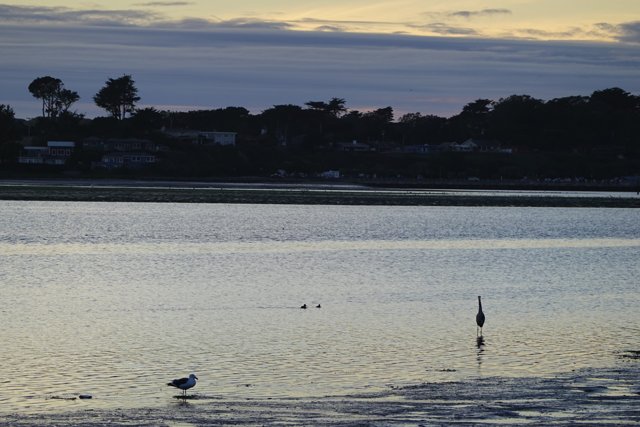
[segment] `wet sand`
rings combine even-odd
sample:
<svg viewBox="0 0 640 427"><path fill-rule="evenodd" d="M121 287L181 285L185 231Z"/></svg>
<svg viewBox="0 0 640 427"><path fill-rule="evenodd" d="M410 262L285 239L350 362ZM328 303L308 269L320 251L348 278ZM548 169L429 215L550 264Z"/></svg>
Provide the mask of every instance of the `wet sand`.
<svg viewBox="0 0 640 427"><path fill-rule="evenodd" d="M244 185L224 183L216 184L164 182L76 182L72 181L52 182L20 182L2 181L0 187L0 200L75 201L197 203L244 203L340 205L455 206L503 206L526 207L603 207L640 208L640 197L615 197L559 196L552 193L540 195L522 195L448 194L438 191L399 189L375 189L354 185L320 185L316 184L300 185L251 184Z"/></svg>
<svg viewBox="0 0 640 427"><path fill-rule="evenodd" d="M586 369L549 378L481 378L460 382L428 383L405 387L390 387L388 391L340 397L269 399L230 399L215 395L213 391L193 389L190 398L182 399L167 393L166 406L158 408L100 410L85 409L76 411L30 415L17 414L0 416L0 424L12 426L51 425L82 425L86 426L113 425L165 426L186 425L299 426L396 426L471 425L544 425L557 426L580 425L640 425L640 365L637 352L630 352L617 367L605 369Z"/></svg>

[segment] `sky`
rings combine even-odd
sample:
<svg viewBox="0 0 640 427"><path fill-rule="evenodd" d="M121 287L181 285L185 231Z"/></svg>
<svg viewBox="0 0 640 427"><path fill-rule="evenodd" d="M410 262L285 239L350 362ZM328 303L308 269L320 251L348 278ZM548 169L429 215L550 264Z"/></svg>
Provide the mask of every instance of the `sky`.
<svg viewBox="0 0 640 427"><path fill-rule="evenodd" d="M139 106L180 111L241 106L256 114L274 105L344 98L348 109L364 111L391 106L397 116L416 112L448 116L458 113L465 104L481 98L497 100L515 94L527 94L544 100L573 95L588 95L597 90L618 86L634 94L640 94L640 0L332 0L170 1L82 1L20 0L19 4L0 2L0 104L9 104L20 118L37 117L42 106L26 89L34 78L47 75L62 79L66 88L77 91L82 99L72 108L90 117L107 114L94 105L92 98L108 79L131 74L141 95Z"/></svg>

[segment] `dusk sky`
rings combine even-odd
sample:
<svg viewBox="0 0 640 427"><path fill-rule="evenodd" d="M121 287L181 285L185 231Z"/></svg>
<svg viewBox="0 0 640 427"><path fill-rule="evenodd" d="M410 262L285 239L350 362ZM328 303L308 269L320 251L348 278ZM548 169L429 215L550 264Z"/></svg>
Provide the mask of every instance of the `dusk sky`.
<svg viewBox="0 0 640 427"><path fill-rule="evenodd" d="M151 106L159 109L182 110L243 106L256 113L277 104L303 104L307 101L345 98L347 108L364 111L392 105L397 117L408 112L449 116L460 111L465 104L479 98L499 99L514 94L526 94L546 100L569 95L589 95L592 91L616 86L640 95L640 0L398 0L394 1L354 0L328 1L286 0L227 2L198 0L188 1L64 1L25 0L0 5L0 104L9 104L21 119L37 116L42 105L26 89L35 77L50 75L62 79L67 89L78 91L82 99L72 108L90 117L107 114L93 104L92 98L108 78L131 73L141 94L140 107Z"/></svg>

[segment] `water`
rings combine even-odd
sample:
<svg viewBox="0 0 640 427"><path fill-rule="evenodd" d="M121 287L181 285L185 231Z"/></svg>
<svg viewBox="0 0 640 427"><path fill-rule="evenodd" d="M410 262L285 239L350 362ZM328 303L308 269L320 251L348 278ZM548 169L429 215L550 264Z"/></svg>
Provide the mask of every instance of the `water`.
<svg viewBox="0 0 640 427"><path fill-rule="evenodd" d="M37 412L85 408L118 408L167 405L176 392L165 385L171 379L194 371L201 380L191 392L218 397L268 397L337 395L409 384L495 376L543 376L585 367L611 366L620 351L639 349L640 210L619 209L321 206L8 202L0 202L1 375L0 412ZM486 320L483 346L476 341L477 295L482 295ZM65 400L83 393L94 395L92 401Z"/></svg>

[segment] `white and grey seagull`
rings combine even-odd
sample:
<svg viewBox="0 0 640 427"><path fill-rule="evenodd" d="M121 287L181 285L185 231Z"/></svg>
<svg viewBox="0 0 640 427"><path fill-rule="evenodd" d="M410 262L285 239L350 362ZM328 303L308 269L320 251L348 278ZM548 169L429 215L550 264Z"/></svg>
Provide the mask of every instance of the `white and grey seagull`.
<svg viewBox="0 0 640 427"><path fill-rule="evenodd" d="M198 379L196 375L192 373L186 378L174 379L166 385L174 387L181 389L183 392L183 396L186 396L186 390L190 389L196 385L196 380Z"/></svg>

